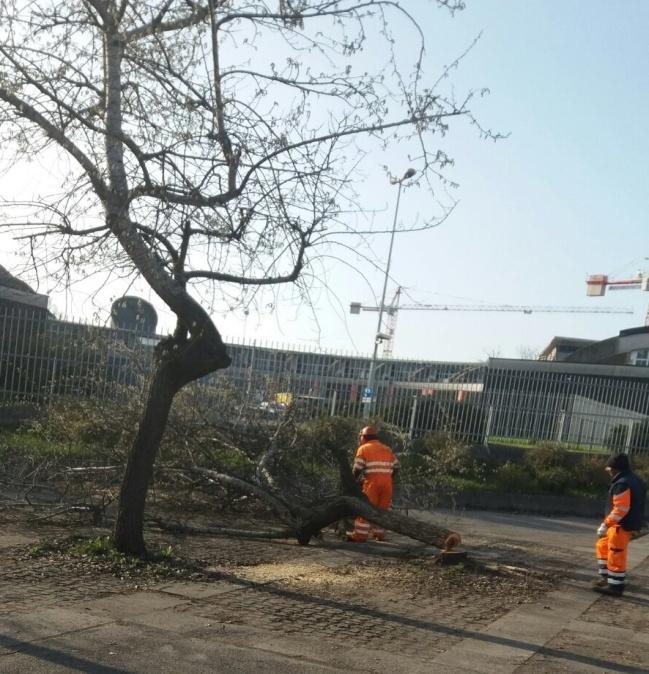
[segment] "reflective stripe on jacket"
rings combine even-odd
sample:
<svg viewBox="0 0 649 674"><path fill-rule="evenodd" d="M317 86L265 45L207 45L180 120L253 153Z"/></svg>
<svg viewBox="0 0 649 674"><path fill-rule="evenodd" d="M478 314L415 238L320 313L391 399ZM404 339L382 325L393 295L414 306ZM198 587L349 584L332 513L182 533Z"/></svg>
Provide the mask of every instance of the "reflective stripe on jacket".
<svg viewBox="0 0 649 674"><path fill-rule="evenodd" d="M615 476L612 480L609 489L609 511L604 521L609 526L619 526L628 531L636 531L642 528L645 517L646 485L639 477L630 471L624 471Z"/></svg>
<svg viewBox="0 0 649 674"><path fill-rule="evenodd" d="M354 470L360 471L368 478L373 475L392 475L395 469L399 467L399 462L390 447L377 440L371 440L362 445L357 449L354 464L353 466Z"/></svg>

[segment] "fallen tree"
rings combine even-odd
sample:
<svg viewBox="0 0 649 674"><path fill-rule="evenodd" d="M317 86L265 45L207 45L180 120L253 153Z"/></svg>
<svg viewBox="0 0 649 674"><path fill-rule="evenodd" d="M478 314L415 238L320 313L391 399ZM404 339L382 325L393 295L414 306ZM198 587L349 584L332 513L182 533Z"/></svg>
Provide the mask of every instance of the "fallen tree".
<svg viewBox="0 0 649 674"><path fill-rule="evenodd" d="M345 450L338 447L329 447L338 464L340 476L341 494L317 504L303 504L292 501L277 493L272 493L269 488L220 472L197 466L193 467L192 472L205 478L211 482L235 488L257 497L269 507L277 518L287 528L282 532L273 532L272 536L260 534L260 537L278 537L284 534L293 535L301 545L306 545L326 527L342 519L362 517L381 527L448 551L460 544L461 538L459 534L439 525L419 520L391 511L382 510L373 506L362 493L352 473Z"/></svg>

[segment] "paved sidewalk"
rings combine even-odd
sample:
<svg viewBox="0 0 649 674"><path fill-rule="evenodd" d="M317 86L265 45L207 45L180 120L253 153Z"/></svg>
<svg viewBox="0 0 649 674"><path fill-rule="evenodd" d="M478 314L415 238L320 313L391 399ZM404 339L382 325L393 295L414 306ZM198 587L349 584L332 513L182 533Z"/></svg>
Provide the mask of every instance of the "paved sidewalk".
<svg viewBox="0 0 649 674"><path fill-rule="evenodd" d="M463 671L467 672L510 673L599 672L649 672L649 547L646 543L636 547L632 554L630 587L623 599L612 599L594 594L587 580L579 580L550 593L535 604L521 606L499 619L477 634L469 636L432 661L439 672ZM595 576L591 569L584 569L584 576Z"/></svg>
<svg viewBox="0 0 649 674"><path fill-rule="evenodd" d="M533 543L548 554L574 554L579 563L567 572L564 585L533 604L521 605L480 630L466 630L441 624L430 602L408 616L351 602L329 600L232 575L210 583L164 582L151 589L130 594L113 593L98 599L76 598L62 606L34 607L25 613L0 620L0 671L4 674L76 673L116 674L253 673L302 674L365 673L384 674L439 674L574 672L649 672L649 536L632 545L629 595L620 600L597 596L588 587L595 570L591 557L596 523L585 520L481 513L442 516L462 533L471 552L489 555L485 540L501 546ZM313 551L336 565L331 550ZM380 641L389 646L378 649L371 645ZM352 547L344 555L362 555ZM400 647L389 649L390 638ZM8 546L0 535L0 548Z"/></svg>
<svg viewBox="0 0 649 674"><path fill-rule="evenodd" d="M568 571L561 588L548 594L537 603L523 605L511 611L479 632L469 635L434 659L431 671L499 674L565 673L632 673L649 672L649 536L631 544L629 555L629 586L623 599L600 597L589 587L596 574L593 556L595 522L582 518L519 515L507 513L471 512L464 514L446 514L443 518L447 526L462 532L466 541L481 537L515 547L517 543L533 541L541 552L559 557L568 550L580 564ZM562 568L558 563L555 571L561 576ZM478 547L476 554L484 554Z"/></svg>

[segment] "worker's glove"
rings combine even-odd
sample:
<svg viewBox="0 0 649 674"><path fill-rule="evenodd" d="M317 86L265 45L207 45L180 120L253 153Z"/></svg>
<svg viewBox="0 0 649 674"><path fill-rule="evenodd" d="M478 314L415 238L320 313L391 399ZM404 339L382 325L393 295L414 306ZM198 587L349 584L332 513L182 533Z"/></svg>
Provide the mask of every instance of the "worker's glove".
<svg viewBox="0 0 649 674"><path fill-rule="evenodd" d="M597 530L597 535L600 539L601 538L605 537L607 533L608 527L605 523L601 523Z"/></svg>

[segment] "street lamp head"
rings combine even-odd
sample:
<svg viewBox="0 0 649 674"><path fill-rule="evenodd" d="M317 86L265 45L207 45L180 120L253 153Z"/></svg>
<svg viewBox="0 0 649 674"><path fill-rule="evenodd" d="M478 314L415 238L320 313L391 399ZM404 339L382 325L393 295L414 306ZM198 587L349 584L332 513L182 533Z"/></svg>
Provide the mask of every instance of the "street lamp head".
<svg viewBox="0 0 649 674"><path fill-rule="evenodd" d="M399 178L392 176L390 178L390 183L394 185L397 184L401 185L404 181L413 177L417 172L414 168L409 168L404 174L401 178Z"/></svg>

